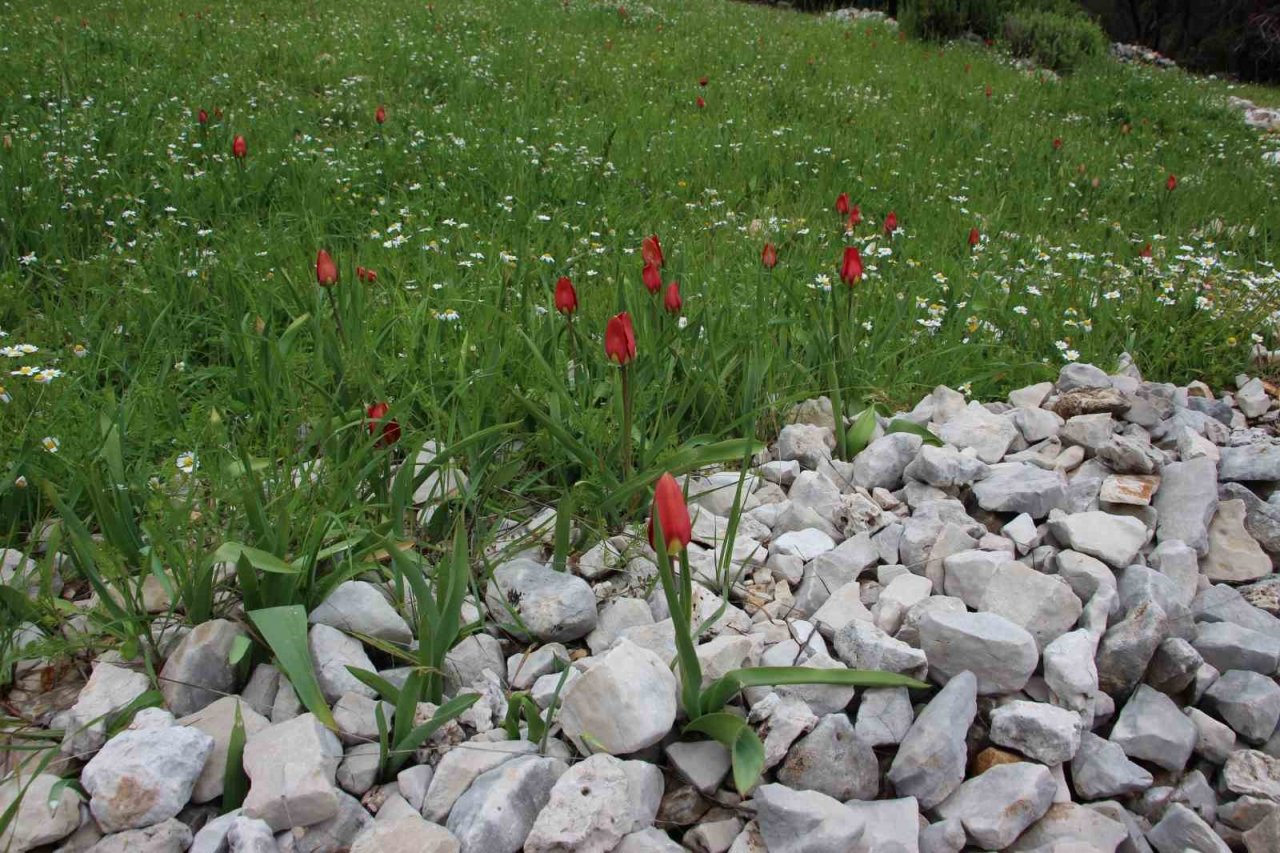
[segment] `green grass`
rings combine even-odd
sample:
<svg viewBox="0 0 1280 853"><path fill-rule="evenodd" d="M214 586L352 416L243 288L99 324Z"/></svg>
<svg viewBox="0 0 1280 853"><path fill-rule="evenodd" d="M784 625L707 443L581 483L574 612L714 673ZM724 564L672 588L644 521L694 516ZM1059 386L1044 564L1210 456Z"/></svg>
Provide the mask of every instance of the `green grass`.
<svg viewBox="0 0 1280 853"><path fill-rule="evenodd" d="M663 0L625 6L576 0L205 4L157 0L75 4L0 2L0 327L4 346L37 345L38 352L0 359L7 370L40 367L63 371L46 384L6 372L0 416L0 536L21 547L60 500L107 541L82 544L76 565L117 586L154 572L210 608L213 552L227 540L252 545L309 570L278 604L313 603L318 573L358 574L370 554L413 527L406 480L389 477L395 451L375 447L362 424L366 405L388 399L409 448L431 437L456 450L471 483L460 498L478 554L506 511L527 501L552 504L581 482L580 512L600 525L636 518L643 486L656 471L750 452L710 440L768 435L791 401L829 391L832 366L848 403L909 404L940 382L983 396L1054 376L1067 357L1109 365L1126 349L1152 379L1221 382L1246 369L1253 334L1274 346L1278 170L1261 159L1268 144L1225 107L1226 84L1100 61L1059 82L1017 69L1000 50L901 42L892 31L719 0ZM636 479L621 476L617 374L601 348L606 318L625 307L635 316L640 355L634 364ZM656 231L684 296L684 327L654 308L640 281L640 239ZM844 245L861 246L870 273L841 304L845 328L833 350L822 280L834 280ZM573 277L582 307L570 328L551 306L558 276ZM314 278L316 249L331 251L342 274L333 306ZM832 203L843 190L861 207L865 222L847 236ZM418 537L443 551L456 512L440 512ZM47 599L11 616L54 627L60 614ZM781 263L768 273L758 261L765 241L777 243ZM315 482L295 485L289 472L317 460ZM903 229L888 241L878 227L892 209ZM248 140L243 165L230 156L235 133ZM357 281L356 265L377 270L376 284ZM176 464L187 451L198 461L188 476ZM985 240L972 252L966 239L974 226ZM222 116L197 126L199 108Z"/></svg>

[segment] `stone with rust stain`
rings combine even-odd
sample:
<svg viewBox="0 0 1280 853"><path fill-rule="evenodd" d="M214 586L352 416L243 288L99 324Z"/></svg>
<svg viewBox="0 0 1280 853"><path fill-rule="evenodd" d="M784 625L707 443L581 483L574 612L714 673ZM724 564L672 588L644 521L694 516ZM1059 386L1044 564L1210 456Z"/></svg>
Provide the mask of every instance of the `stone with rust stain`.
<svg viewBox="0 0 1280 853"><path fill-rule="evenodd" d="M1100 500L1108 503L1141 506L1148 506L1160 485L1160 477L1156 475L1110 475L1103 481L1099 495Z"/></svg>
<svg viewBox="0 0 1280 853"><path fill-rule="evenodd" d="M972 763L971 776L977 776L996 766L1017 763L1025 761L1023 757L1015 753L992 746L984 749L976 755Z"/></svg>

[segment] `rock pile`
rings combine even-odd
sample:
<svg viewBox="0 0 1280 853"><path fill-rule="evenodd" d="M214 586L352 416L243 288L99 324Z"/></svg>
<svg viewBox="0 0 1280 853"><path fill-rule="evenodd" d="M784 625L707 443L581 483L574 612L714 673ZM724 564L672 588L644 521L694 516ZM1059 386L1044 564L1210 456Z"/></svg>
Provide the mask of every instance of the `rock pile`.
<svg viewBox="0 0 1280 853"><path fill-rule="evenodd" d="M1162 68L1176 68L1177 64L1171 59L1148 47L1141 45L1116 42L1112 44L1110 50L1112 57L1122 62L1149 65Z"/></svg>
<svg viewBox="0 0 1280 853"><path fill-rule="evenodd" d="M1012 391L1005 402L981 404L940 386L910 411L880 422L870 443L849 462L833 458L835 417L826 398L806 401L744 478L737 538L727 541L740 474L722 471L689 477L700 658L706 680L751 665L878 669L925 678L935 691L810 685L748 688L731 710L745 715L765 744L765 776L745 798L732 789L729 752L715 742L681 737L673 627L641 529L597 543L561 574L547 565L548 515L511 526L483 602L467 606L487 626L449 653L448 691L482 693L485 700L441 732L393 779L378 780L377 698L344 667L374 668L362 636L403 644L412 639L403 606L375 576L343 582L311 615L311 649L338 731L304 711L286 677L264 664L243 684L225 654L243 628L219 619L180 634L161 673L167 710L147 709L111 739L99 722L143 695L150 681L126 660L105 656L77 697L48 723L66 732L60 772L79 773L81 794L49 772L0 785L0 811L27 792L3 840L12 849L171 851L503 853L713 851L1091 851L1280 851L1280 579L1280 407L1275 386L1243 375L1230 394L1144 381L1126 356L1114 375L1084 363L1064 366L1057 380ZM544 710L559 698L546 741L509 740L500 725L513 689L523 689ZM241 806L219 816L231 730L237 715L246 726L243 766L251 783Z"/></svg>

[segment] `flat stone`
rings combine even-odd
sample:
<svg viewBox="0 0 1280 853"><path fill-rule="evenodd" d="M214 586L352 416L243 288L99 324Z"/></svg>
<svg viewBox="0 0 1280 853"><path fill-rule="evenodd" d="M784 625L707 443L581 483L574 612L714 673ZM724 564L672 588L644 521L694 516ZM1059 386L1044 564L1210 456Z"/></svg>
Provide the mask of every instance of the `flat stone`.
<svg viewBox="0 0 1280 853"><path fill-rule="evenodd" d="M1057 853L1094 853L1099 850L1114 853L1129 837L1124 825L1091 808L1068 802L1053 803L1042 818L1031 826L1006 850L1027 853L1050 851Z"/></svg>
<svg viewBox="0 0 1280 853"><path fill-rule="evenodd" d="M857 711L854 732L856 738L871 747L901 744L915 718L908 689L899 687L895 688L868 688L863 691Z"/></svg>
<svg viewBox="0 0 1280 853"><path fill-rule="evenodd" d="M51 797L54 787L61 782L60 777L47 773L39 773L33 777L11 778L0 784L0 814L7 814L9 809L18 803L8 825L0 836L0 849L9 850L19 853L60 841L75 831L80 822L80 805L83 797L72 787L63 784L56 797Z"/></svg>
<svg viewBox="0 0 1280 853"><path fill-rule="evenodd" d="M1243 500L1227 500L1219 503L1217 513L1210 524L1208 550L1201 562L1201 571L1210 581L1236 583L1250 581L1265 577L1273 571L1271 559L1245 528L1246 505Z"/></svg>
<svg viewBox="0 0 1280 853"><path fill-rule="evenodd" d="M1203 457L1169 464L1161 469L1161 488L1152 501L1159 518L1156 533L1156 541L1177 540L1184 542L1202 556L1207 553L1209 542L1209 524L1217 508L1218 470L1212 459Z"/></svg>
<svg viewBox="0 0 1280 853"><path fill-rule="evenodd" d="M1234 588L1224 584L1216 584L1198 593L1192 603L1193 616L1199 622L1229 622L1264 633L1270 636L1280 638L1280 619L1265 611L1252 605Z"/></svg>
<svg viewBox="0 0 1280 853"><path fill-rule="evenodd" d="M1047 439L1056 438L1059 434L1064 424L1063 418L1051 411L1039 408L1020 407L1014 409L1010 416L1025 442L1029 444L1036 444Z"/></svg>
<svg viewBox="0 0 1280 853"><path fill-rule="evenodd" d="M245 816L264 820L276 831L318 823L334 817L339 811L339 793L335 785L335 773L344 753L336 736L321 724L313 714L308 713L261 730L247 739L243 755L243 766L251 784L243 805Z"/></svg>
<svg viewBox="0 0 1280 853"><path fill-rule="evenodd" d="M1243 833L1242 839L1248 853L1272 853L1280 848L1280 809L1272 809L1269 815Z"/></svg>
<svg viewBox="0 0 1280 853"><path fill-rule="evenodd" d="M995 568L985 589L979 610L1001 616L1028 631L1035 640L1038 649L1074 627L1083 609L1081 602L1067 583L1055 576L1042 574L1020 563L1009 562Z"/></svg>
<svg viewBox="0 0 1280 853"><path fill-rule="evenodd" d="M1199 626L1193 644L1203 659L1221 671L1234 670L1248 670L1266 675L1274 674L1280 665L1280 639L1228 622L1203 623Z"/></svg>
<svg viewBox="0 0 1280 853"><path fill-rule="evenodd" d="M904 476L943 490L972 484L989 476L991 468L975 456L963 453L950 446L926 445L921 446L917 455L904 470Z"/></svg>
<svg viewBox="0 0 1280 853"><path fill-rule="evenodd" d="M1067 488L1067 480L1060 471L1044 469L1027 463L1014 462L991 465L989 476L973 485L973 493L982 509L994 512L1025 513L1036 519L1046 517L1052 509L1061 508L1065 503Z"/></svg>
<svg viewBox="0 0 1280 853"><path fill-rule="evenodd" d="M1197 728L1198 738L1195 750L1196 754L1215 764L1223 764L1234 750L1236 743L1236 735L1230 727L1195 708L1185 708L1185 713Z"/></svg>
<svg viewBox="0 0 1280 853"><path fill-rule="evenodd" d="M326 625L314 624L308 632L308 644L312 660L315 664L315 676L325 700L331 704L337 702L345 693L353 693L372 699L377 695L375 691L350 673L348 667L369 672L377 672L360 641Z"/></svg>
<svg viewBox="0 0 1280 853"><path fill-rule="evenodd" d="M378 821L371 824L358 835L351 846L349 853L459 853L461 847L458 839L444 827L426 821L415 815L405 815L392 820Z"/></svg>
<svg viewBox="0 0 1280 853"><path fill-rule="evenodd" d="M797 790L815 790L841 801L874 799L879 791L879 766L871 746L859 740L847 714L835 713L823 717L815 728L792 747L777 774L779 781Z"/></svg>
<svg viewBox="0 0 1280 853"><path fill-rule="evenodd" d="M1050 382L1042 382L1009 392L1007 399L1011 406L1036 408L1040 407L1053 391L1055 385Z"/></svg>
<svg viewBox="0 0 1280 853"><path fill-rule="evenodd" d="M1190 850L1199 853L1229 853L1230 848L1213 830L1210 826L1193 811L1180 803L1173 803L1165 812L1163 817L1147 835L1147 839L1159 853L1183 853Z"/></svg>
<svg viewBox="0 0 1280 853"><path fill-rule="evenodd" d="M149 826L176 816L189 800L193 788L214 745L213 739L199 730L171 725L166 727L127 730L113 738L88 762L81 775L81 784L90 796L90 808L99 826L108 833Z"/></svg>
<svg viewBox="0 0 1280 853"><path fill-rule="evenodd" d="M1146 506L1150 504L1160 485L1160 477L1156 475L1111 475L1104 480L1098 498L1104 502L1123 505Z"/></svg>
<svg viewBox="0 0 1280 853"><path fill-rule="evenodd" d="M937 814L944 819L959 819L964 827L971 843L992 850L1003 849L1014 841L1024 830L1043 816L1053 803L1057 785L1048 769L1042 765L1020 762L997 766L966 782L937 807Z"/></svg>
<svg viewBox="0 0 1280 853"><path fill-rule="evenodd" d="M1112 381L1104 371L1090 364L1072 362L1063 366L1060 370L1056 386L1060 394L1080 389L1112 388Z"/></svg>
<svg viewBox="0 0 1280 853"><path fill-rule="evenodd" d="M558 572L533 560L521 558L503 564L494 569L486 594L486 606L491 617L502 621L506 628L519 636L529 635L543 642L569 642L586 636L595 628L597 620L595 596L589 584L583 579L565 572ZM509 613L518 617L519 623L509 622Z"/></svg>
<svg viewBox="0 0 1280 853"><path fill-rule="evenodd" d="M816 791L795 791L785 785L765 784L755 790L752 800L756 808L756 819L768 853L815 853L822 851L853 850L864 832L864 821L859 815L838 801Z"/></svg>
<svg viewBox="0 0 1280 853"><path fill-rule="evenodd" d="M1078 415L1067 419L1059 434L1064 444L1082 447L1090 454L1095 454L1111 440L1115 425L1111 413Z"/></svg>
<svg viewBox="0 0 1280 853"><path fill-rule="evenodd" d="M1130 408L1130 404L1123 394L1112 388L1081 388L1059 394L1050 408L1062 417L1068 418L1084 414L1107 413L1122 414Z"/></svg>
<svg viewBox="0 0 1280 853"><path fill-rule="evenodd" d="M764 769L768 770L781 762L786 756L793 743L817 724L819 719L802 700L792 696L781 695L775 692L769 694L752 705L747 722L755 727L764 747Z"/></svg>
<svg viewBox="0 0 1280 853"><path fill-rule="evenodd" d="M929 671L930 679L943 685L967 672L976 679L977 692L983 695L995 695L1009 693L1022 689L1036 668L1038 656L1034 637L1023 628L996 614L984 613L932 612L924 617L919 626L921 648L930 665Z"/></svg>
<svg viewBox="0 0 1280 853"><path fill-rule="evenodd" d="M213 746L192 791L191 800L195 803L204 803L222 796L226 767L226 758L238 710L246 738L270 726L269 721L254 710L238 696L227 696L178 721L179 725L192 727L201 731L213 739Z"/></svg>
<svg viewBox="0 0 1280 853"><path fill-rule="evenodd" d="M923 675L928 666L925 653L894 638L872 624L855 620L848 623L835 634L834 645L836 653L842 662L854 669L865 669L907 674L912 676Z"/></svg>
<svg viewBox="0 0 1280 853"><path fill-rule="evenodd" d="M1098 689L1098 673L1094 658L1098 641L1089 631L1081 629L1063 634L1045 647L1043 654L1043 670L1045 682L1060 704L1075 711L1085 711Z"/></svg>
<svg viewBox="0 0 1280 853"><path fill-rule="evenodd" d="M877 488L896 490L902 486L904 470L915 458L923 443L922 437L911 433L891 433L873 441L853 459L853 475L855 484L869 490Z"/></svg>
<svg viewBox="0 0 1280 853"><path fill-rule="evenodd" d="M944 580L943 588L947 595L957 597L974 609L979 609L991 578L997 568L1014 561L1004 552L968 549L947 555L942 561Z"/></svg>
<svg viewBox="0 0 1280 853"><path fill-rule="evenodd" d="M1001 460L1018 434L1017 427L1007 418L993 414L975 400L961 413L947 420L939 430L939 436L945 442L960 448L973 448L980 460L992 465Z"/></svg>
<svg viewBox="0 0 1280 853"><path fill-rule="evenodd" d="M1144 768L1128 759L1120 745L1104 739L1090 732L1084 732L1081 737L1079 750L1071 762L1071 775L1075 790L1083 800L1095 800L1123 796L1144 791L1153 785L1153 775Z"/></svg>
<svg viewBox="0 0 1280 853"><path fill-rule="evenodd" d="M309 623L327 625L343 632L361 634L399 644L409 644L413 638L408 624L374 585L364 581L353 580L340 583L309 616Z"/></svg>
<svg viewBox="0 0 1280 853"><path fill-rule="evenodd" d="M1088 511L1069 515L1053 513L1049 519L1050 530L1060 543L1076 551L1095 557L1116 568L1121 568L1131 563L1148 538L1148 530L1140 520L1124 516L1118 516L1099 511Z"/></svg>
<svg viewBox="0 0 1280 853"><path fill-rule="evenodd" d="M731 767L731 756L727 748L715 741L679 741L668 744L664 749L668 759L677 773L704 794L708 796L715 793Z"/></svg>
<svg viewBox="0 0 1280 853"><path fill-rule="evenodd" d="M1182 638L1170 637L1161 642L1148 667L1143 680L1149 685L1176 700L1183 692L1194 683L1197 674L1204 665L1204 660L1192 645Z"/></svg>
<svg viewBox="0 0 1280 853"><path fill-rule="evenodd" d="M303 826L294 826L289 832L287 838L292 844L292 853L336 853L351 846L355 839L374 821L359 800L341 791L336 791L337 802L336 811L332 817ZM380 811L386 820L391 820L394 809L385 804ZM399 796L393 798L404 805L405 813L409 808Z"/></svg>
<svg viewBox="0 0 1280 853"><path fill-rule="evenodd" d="M1280 442L1263 443L1259 442L1236 447L1225 447L1221 449L1221 459L1219 465L1219 478L1225 481L1280 481Z"/></svg>
<svg viewBox="0 0 1280 853"><path fill-rule="evenodd" d="M1233 500L1242 500L1246 505L1245 528L1249 535L1257 541L1263 550L1274 556L1280 556L1280 505L1266 502L1248 488L1238 483L1225 483L1220 486L1219 493L1220 501Z"/></svg>
<svg viewBox="0 0 1280 853"><path fill-rule="evenodd" d="M993 743L1015 749L1033 760L1051 766L1070 760L1080 747L1082 723L1078 713L1044 703L1015 700L995 709L990 716L990 738Z"/></svg>
<svg viewBox="0 0 1280 853"><path fill-rule="evenodd" d="M1165 695L1145 685L1139 685L1122 709L1111 733L1110 740L1119 745L1130 758L1149 762L1175 772L1182 770L1196 745L1198 736L1195 726L1181 712L1175 703Z"/></svg>
<svg viewBox="0 0 1280 853"><path fill-rule="evenodd" d="M959 787L963 780L967 756L966 737L977 711L978 679L972 672L963 672L955 675L929 702L913 723L891 764L888 779L900 796L914 796L924 810L933 809Z"/></svg>
<svg viewBox="0 0 1280 853"><path fill-rule="evenodd" d="M878 598L876 619L878 626L888 633L893 634L897 632L906 613L917 603L930 597L933 586L932 582L927 578L905 571L892 579L882 590Z"/></svg>
<svg viewBox="0 0 1280 853"><path fill-rule="evenodd" d="M523 848L526 853L567 853L572 850L587 853L609 853L627 834L649 828L653 824L663 792L663 778L658 766L641 761L623 761L605 754L595 754L574 765L560 776L552 787L546 804L537 815Z"/></svg>
<svg viewBox="0 0 1280 853"><path fill-rule="evenodd" d="M1265 742L1275 730L1280 720L1280 688L1273 679L1255 672L1240 670L1231 670L1224 673L1205 693L1203 702L1207 710L1213 711L1239 735L1249 741L1256 743Z"/></svg>
<svg viewBox="0 0 1280 853"><path fill-rule="evenodd" d="M911 797L894 799L846 802L847 806L865 825L860 849L890 853L904 853L918 849L921 819L917 801Z"/></svg>
<svg viewBox="0 0 1280 853"><path fill-rule="evenodd" d="M425 794L421 810L423 817L438 824L445 821L457 800L479 776L505 763L523 755L530 755L537 752L537 745L523 740L486 743L467 742L448 751L440 758Z"/></svg>
<svg viewBox="0 0 1280 853"><path fill-rule="evenodd" d="M224 695L234 692L236 681L235 669L229 658L232 645L236 639L248 636L241 626L223 619L214 619L198 625L181 640L166 662L159 675L160 689L169 710L178 717L194 713Z"/></svg>
<svg viewBox="0 0 1280 853"><path fill-rule="evenodd" d="M665 662L657 655L623 639L563 694L559 720L564 731L584 752L603 751L613 754L629 754L658 742L670 731L676 716L676 680Z"/></svg>
<svg viewBox="0 0 1280 853"><path fill-rule="evenodd" d="M1280 759L1275 758L1262 751L1250 749L1237 749L1228 757L1222 772L1222 782L1227 791L1240 795L1260 797L1275 802L1280 802Z"/></svg>
<svg viewBox="0 0 1280 853"><path fill-rule="evenodd" d="M106 740L107 720L149 690L151 686L147 676L107 660L103 660L95 664L89 679L78 695L76 702L67 713L61 750L66 755L81 755L94 752L100 748Z"/></svg>
<svg viewBox="0 0 1280 853"><path fill-rule="evenodd" d="M560 759L532 756L522 756L488 771L480 776L452 807L446 827L459 841L462 853L514 853L522 849L539 814L547 804L556 781L568 768Z"/></svg>
<svg viewBox="0 0 1280 853"><path fill-rule="evenodd" d="M809 528L804 530L785 532L770 543L769 551L770 555L795 556L806 562L836 548L836 543L832 538L818 529Z"/></svg>
<svg viewBox="0 0 1280 853"><path fill-rule="evenodd" d="M91 848L91 853L182 853L192 845L192 834L190 829L178 819L170 818L159 823L142 828L113 833L105 836ZM238 853L258 853L251 846L241 845L231 849Z"/></svg>

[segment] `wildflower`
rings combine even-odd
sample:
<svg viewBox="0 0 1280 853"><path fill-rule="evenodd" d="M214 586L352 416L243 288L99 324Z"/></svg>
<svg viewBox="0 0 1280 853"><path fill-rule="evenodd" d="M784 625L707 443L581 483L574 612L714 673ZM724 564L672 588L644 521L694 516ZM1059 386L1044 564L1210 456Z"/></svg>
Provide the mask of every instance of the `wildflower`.
<svg viewBox="0 0 1280 853"><path fill-rule="evenodd" d="M238 134L233 138L232 153L235 158L242 161L247 155L247 144L243 135Z"/></svg>
<svg viewBox="0 0 1280 853"><path fill-rule="evenodd" d="M0 386L0 402L7 404L11 402L12 400L11 396L8 394L4 386Z"/></svg>
<svg viewBox="0 0 1280 853"><path fill-rule="evenodd" d="M89 352L87 348L82 344L75 344L72 349L73 355L78 358L83 358L87 356Z"/></svg>
<svg viewBox="0 0 1280 853"><path fill-rule="evenodd" d="M556 311L568 316L576 312L578 305L577 295L569 277L561 277L556 283L554 300Z"/></svg>
<svg viewBox="0 0 1280 853"><path fill-rule="evenodd" d="M776 249L772 243L766 243L762 251L761 260L763 266L767 269L771 269L775 267L778 259Z"/></svg>
<svg viewBox="0 0 1280 853"><path fill-rule="evenodd" d="M371 436L377 435L377 445L383 447L389 446L400 440L401 430L398 422L387 417L390 410L389 404L385 402L379 402L368 407L366 414L368 418L366 428Z"/></svg>
<svg viewBox="0 0 1280 853"><path fill-rule="evenodd" d="M338 268L327 251L320 249L317 254L316 265L316 274L318 285L325 287L335 285L339 279Z"/></svg>
<svg viewBox="0 0 1280 853"><path fill-rule="evenodd" d="M657 294L661 288L662 284L660 270L657 266L646 263L642 273L642 281L650 294Z"/></svg>
<svg viewBox="0 0 1280 853"><path fill-rule="evenodd" d="M1055 151L1057 151L1061 149L1063 145L1063 140L1059 137L1055 137L1052 142L1052 146Z"/></svg>
<svg viewBox="0 0 1280 853"><path fill-rule="evenodd" d="M1171 173L1168 176L1165 184L1167 191L1171 192L1177 189L1178 181L1175 175Z"/></svg>
<svg viewBox="0 0 1280 853"><path fill-rule="evenodd" d="M654 528L654 517L658 520L668 554L678 553L687 547L692 537L691 523L684 497L676 480L669 473L665 473L657 481L648 528L648 536L651 547L655 547L653 538Z"/></svg>
<svg viewBox="0 0 1280 853"><path fill-rule="evenodd" d="M383 105L379 105L375 112L375 120L377 124L381 125L385 123L387 116L386 110Z"/></svg>
<svg viewBox="0 0 1280 853"><path fill-rule="evenodd" d="M850 202L848 194L843 192L838 195L835 205L836 212L842 215L849 215L851 211Z"/></svg>
<svg viewBox="0 0 1280 853"><path fill-rule="evenodd" d="M185 451L177 456L176 461L176 466L181 473L188 475L192 474L198 466L197 458L193 452L189 451Z"/></svg>
<svg viewBox="0 0 1280 853"><path fill-rule="evenodd" d="M19 475L14 482L15 487L19 489L24 489L28 486L28 482L26 477L22 475Z"/></svg>
<svg viewBox="0 0 1280 853"><path fill-rule="evenodd" d="M197 114L197 120L199 125L203 126L208 124L209 116L205 109L201 108Z"/></svg>
<svg viewBox="0 0 1280 853"><path fill-rule="evenodd" d="M455 310L451 309L447 309L440 312L436 312L434 315L437 320L448 322L455 322L460 320L460 314Z"/></svg>
<svg viewBox="0 0 1280 853"><path fill-rule="evenodd" d="M1149 241L1139 252L1139 257L1146 259L1150 259L1152 256L1152 245Z"/></svg>
<svg viewBox="0 0 1280 853"><path fill-rule="evenodd" d="M58 438L50 436L47 436L43 438L41 443L45 451L51 453L57 453L60 448L60 442Z"/></svg>
<svg viewBox="0 0 1280 853"><path fill-rule="evenodd" d="M858 204L853 205L848 214L848 229L851 230L860 224L862 220L862 215Z"/></svg>
<svg viewBox="0 0 1280 853"><path fill-rule="evenodd" d="M972 227L969 233L968 240L968 245L972 248L977 246L981 240L981 236L979 231L976 227Z"/></svg>
<svg viewBox="0 0 1280 853"><path fill-rule="evenodd" d="M42 384L47 384L64 375L63 371L55 368L45 368L37 371L32 378L36 382Z"/></svg>
<svg viewBox="0 0 1280 853"><path fill-rule="evenodd" d="M840 270L840 279L852 287L863 277L863 266L860 253L857 247L845 247Z"/></svg>
<svg viewBox="0 0 1280 853"><path fill-rule="evenodd" d="M632 322L628 312L621 312L610 319L607 324L605 334L605 350L609 359L620 365L625 365L634 359L636 355L636 342Z"/></svg>
<svg viewBox="0 0 1280 853"><path fill-rule="evenodd" d="M709 76L705 75L700 78L698 82L699 86L704 87L708 86L709 80Z"/></svg>
<svg viewBox="0 0 1280 853"><path fill-rule="evenodd" d="M705 108L706 104L704 97L698 96L695 101L696 106L699 110Z"/></svg>
<svg viewBox="0 0 1280 853"><path fill-rule="evenodd" d="M884 221L884 231L887 236L891 236L899 228L898 219L894 211L890 211Z"/></svg>
<svg viewBox="0 0 1280 853"><path fill-rule="evenodd" d="M674 280L669 283L664 296L664 307L667 312L673 314L679 314L682 307L682 299L679 290L679 282Z"/></svg>
<svg viewBox="0 0 1280 853"><path fill-rule="evenodd" d="M643 261L646 266L653 266L660 269L663 265L665 260L659 239L656 234L651 234L642 241L641 251Z"/></svg>

